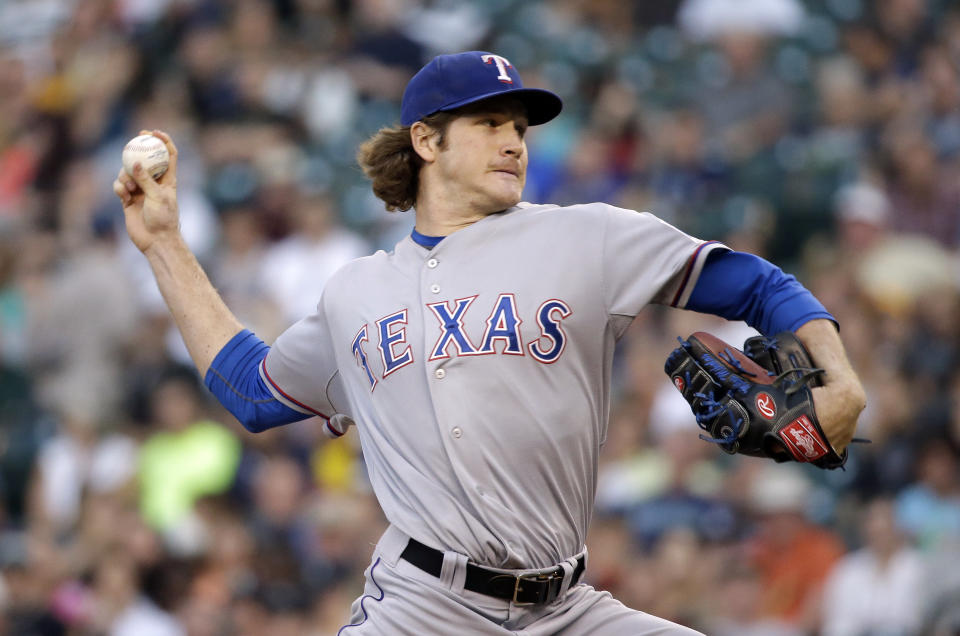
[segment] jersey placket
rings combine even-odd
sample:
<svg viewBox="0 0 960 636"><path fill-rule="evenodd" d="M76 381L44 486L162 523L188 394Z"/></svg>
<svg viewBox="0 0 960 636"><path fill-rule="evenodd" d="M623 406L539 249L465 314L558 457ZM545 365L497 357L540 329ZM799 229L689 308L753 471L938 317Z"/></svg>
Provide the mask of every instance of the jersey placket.
<svg viewBox="0 0 960 636"><path fill-rule="evenodd" d="M438 245L423 262L420 280L422 305L424 306L423 350L426 354L425 370L432 403L440 434L448 451L458 454L459 448L455 445L452 449L450 440L458 441L463 438L463 429L458 425L449 426L436 407L437 403L437 392L444 390L444 381L448 373L447 365L456 358L446 356L435 359L433 348L437 346L436 334L443 334L446 327L438 321L444 316L453 319L458 316L456 301L451 311L443 293L442 276L444 270L436 253L440 249ZM443 348L456 346L448 342Z"/></svg>
<svg viewBox="0 0 960 636"><path fill-rule="evenodd" d="M483 481L488 476L478 449L484 442L479 438L491 432L472 430L469 423L476 420L475 414L464 412L463 400L457 397L461 391L470 391L469 368L470 357L478 355L475 339L477 335L470 331L471 326L476 327L478 319L473 314L471 322L467 321L468 312L483 313L479 307L472 307L483 282L474 275L474 270L461 245L454 251L452 242L467 236L456 236L447 238L427 255L421 268L420 293L424 307L424 323L423 327L425 375L440 438L448 456L453 473L479 519L489 522L491 511ZM455 282L449 275L456 275Z"/></svg>

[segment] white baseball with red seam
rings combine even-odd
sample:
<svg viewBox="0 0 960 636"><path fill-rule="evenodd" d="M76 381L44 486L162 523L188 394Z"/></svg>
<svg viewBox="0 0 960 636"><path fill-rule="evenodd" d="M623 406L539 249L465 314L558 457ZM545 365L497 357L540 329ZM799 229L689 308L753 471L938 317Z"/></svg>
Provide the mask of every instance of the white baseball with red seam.
<svg viewBox="0 0 960 636"><path fill-rule="evenodd" d="M122 165L128 175L133 176L134 163L140 162L142 166L154 179L158 179L167 170L169 163L169 153L163 141L159 138L152 135L140 135L130 140L125 146L122 153Z"/></svg>

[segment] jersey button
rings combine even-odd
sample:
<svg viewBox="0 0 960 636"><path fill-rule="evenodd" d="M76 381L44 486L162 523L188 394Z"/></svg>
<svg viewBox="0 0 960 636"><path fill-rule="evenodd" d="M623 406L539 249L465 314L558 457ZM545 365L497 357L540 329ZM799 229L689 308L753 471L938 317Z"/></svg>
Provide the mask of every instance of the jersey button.
<svg viewBox="0 0 960 636"><path fill-rule="evenodd" d="M440 368L435 370L435 377L439 379L443 379L445 376L445 370L442 368Z"/></svg>
<svg viewBox="0 0 960 636"><path fill-rule="evenodd" d="M452 436L457 439L460 439L462 436L462 430L458 427L454 427L451 431Z"/></svg>
<svg viewBox="0 0 960 636"><path fill-rule="evenodd" d="M438 260L435 258L430 258L427 262L427 266L432 269L432 268L436 268L438 264Z"/></svg>
<svg viewBox="0 0 960 636"><path fill-rule="evenodd" d="M436 294L440 292L440 287L438 284L435 284L431 285L430 290L432 293Z"/></svg>

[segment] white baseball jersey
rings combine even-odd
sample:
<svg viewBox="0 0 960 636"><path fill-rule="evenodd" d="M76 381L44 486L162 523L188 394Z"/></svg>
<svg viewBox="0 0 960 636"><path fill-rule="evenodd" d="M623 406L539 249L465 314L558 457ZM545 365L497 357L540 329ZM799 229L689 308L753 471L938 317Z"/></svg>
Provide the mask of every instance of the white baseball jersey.
<svg viewBox="0 0 960 636"><path fill-rule="evenodd" d="M465 554L478 563L501 568L545 568L583 550L594 501L599 451L606 437L614 343L641 309L650 302L684 306L708 252L723 245L699 241L651 215L598 203L567 207L522 204L457 231L429 250L407 236L389 253L381 251L348 264L329 280L315 314L290 327L275 343L260 369L276 397L297 410L331 416L341 427L347 418L356 424L372 486L389 522L426 545Z"/></svg>

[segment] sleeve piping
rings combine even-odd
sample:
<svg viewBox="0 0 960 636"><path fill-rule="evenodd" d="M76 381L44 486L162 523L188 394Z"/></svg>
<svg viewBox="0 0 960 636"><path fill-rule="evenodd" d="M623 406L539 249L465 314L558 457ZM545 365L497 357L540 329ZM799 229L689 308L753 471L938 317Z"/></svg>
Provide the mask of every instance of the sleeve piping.
<svg viewBox="0 0 960 636"><path fill-rule="evenodd" d="M344 435L345 433L340 431L333 426L329 418L325 422L325 426L328 431L333 437L338 438Z"/></svg>
<svg viewBox="0 0 960 636"><path fill-rule="evenodd" d="M689 300L709 253L716 249L730 249L718 241L713 240L701 243L689 258L680 284L670 304L671 307L684 308Z"/></svg>
<svg viewBox="0 0 960 636"><path fill-rule="evenodd" d="M251 404L266 404L277 400L277 398L272 396L269 398L259 399L255 399L241 392L217 369L216 369L211 366L208 371L216 376L236 397Z"/></svg>
<svg viewBox="0 0 960 636"><path fill-rule="evenodd" d="M282 390L270 376L266 368L266 357L260 364L260 369L263 376L267 381L272 389L277 392L290 407L296 410L318 416L329 422L330 417L297 400Z"/></svg>

